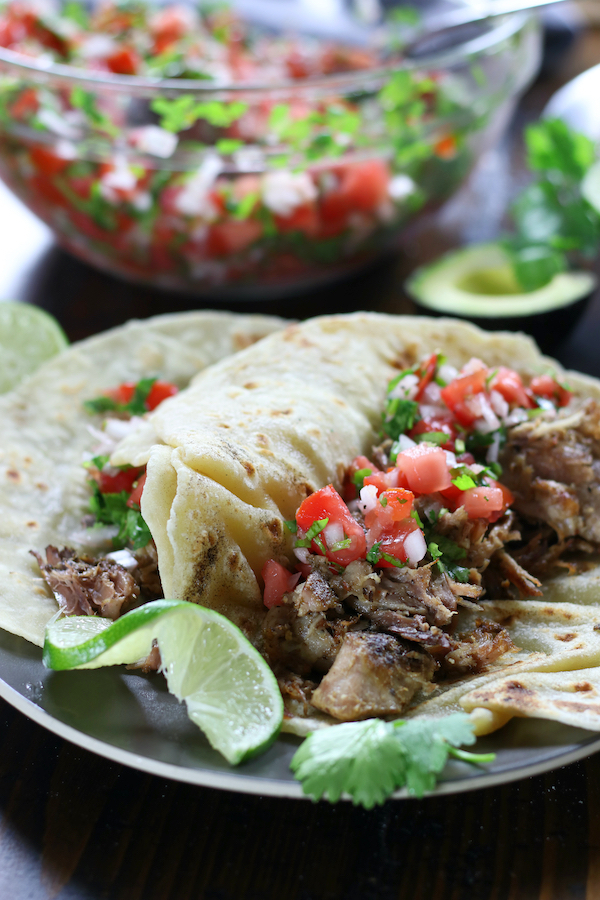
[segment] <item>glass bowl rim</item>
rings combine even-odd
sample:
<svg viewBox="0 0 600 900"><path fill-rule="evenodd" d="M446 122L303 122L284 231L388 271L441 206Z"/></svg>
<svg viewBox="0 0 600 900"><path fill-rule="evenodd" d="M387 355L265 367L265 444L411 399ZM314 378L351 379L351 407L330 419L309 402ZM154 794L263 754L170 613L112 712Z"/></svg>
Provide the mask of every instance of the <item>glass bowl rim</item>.
<svg viewBox="0 0 600 900"><path fill-rule="evenodd" d="M206 82L193 79L167 79L99 73L60 63L45 65L34 58L0 47L0 70L7 74L19 73L36 81L50 81L75 86L86 87L91 91L100 92L128 93L138 95L158 93L172 95L192 94L210 96L225 95L229 97L256 94L272 94L318 90L364 88L374 81L379 81L398 71L408 71L432 68L450 68L491 49L520 31L533 16L530 12L524 11L496 17L499 21L483 34L464 42L451 49L416 60L410 60L369 69L303 79L286 79L276 84L228 82Z"/></svg>

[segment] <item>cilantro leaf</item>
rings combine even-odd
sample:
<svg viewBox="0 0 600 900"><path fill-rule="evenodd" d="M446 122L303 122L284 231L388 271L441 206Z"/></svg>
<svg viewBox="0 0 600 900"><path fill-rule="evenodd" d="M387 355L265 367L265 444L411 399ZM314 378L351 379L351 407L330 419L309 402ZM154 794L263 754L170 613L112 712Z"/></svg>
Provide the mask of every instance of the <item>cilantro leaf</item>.
<svg viewBox="0 0 600 900"><path fill-rule="evenodd" d="M119 527L119 532L113 540L113 545L117 550L129 545L135 550L145 547L151 540L150 531L139 510L128 506L129 492L125 491L118 493L102 493L96 481L89 480L93 491L89 504L89 509L95 516L98 524L115 525Z"/></svg>
<svg viewBox="0 0 600 900"><path fill-rule="evenodd" d="M398 788L406 786L409 793L419 797L432 789L449 756L457 746L473 744L476 740L470 718L462 712L436 719L414 719L391 722L375 719L338 725L311 733L298 750L291 761L291 769L302 784L304 792L317 800L323 797L334 803L344 794L349 794L355 805L361 805L368 809L380 804ZM476 757L458 750L459 757L468 761L490 761L490 757Z"/></svg>
<svg viewBox="0 0 600 900"><path fill-rule="evenodd" d="M372 469L368 468L363 468L354 473L352 477L352 480L358 491L360 493L364 485L364 479L372 474Z"/></svg>
<svg viewBox="0 0 600 900"><path fill-rule="evenodd" d="M406 400L399 398L393 398L387 402L385 411L383 415L383 429L386 434L394 440L396 440L403 434L411 430L419 419L419 405L416 401Z"/></svg>
<svg viewBox="0 0 600 900"><path fill-rule="evenodd" d="M476 483L472 476L466 472L462 472L452 479L452 484L456 486L459 490L464 491L471 489L476 487Z"/></svg>
<svg viewBox="0 0 600 900"><path fill-rule="evenodd" d="M136 383L133 395L130 401L125 404L120 402L109 396L103 395L99 397L84 401L83 405L87 412L95 414L111 411L133 415L142 415L148 411L146 402L154 384L158 380L155 377L142 379Z"/></svg>

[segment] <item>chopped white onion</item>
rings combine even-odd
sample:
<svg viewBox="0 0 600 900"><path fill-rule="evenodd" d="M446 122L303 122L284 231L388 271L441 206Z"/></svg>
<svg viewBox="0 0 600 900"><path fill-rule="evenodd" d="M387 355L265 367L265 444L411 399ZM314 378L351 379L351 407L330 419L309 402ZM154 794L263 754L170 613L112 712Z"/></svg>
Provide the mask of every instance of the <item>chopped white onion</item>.
<svg viewBox="0 0 600 900"><path fill-rule="evenodd" d="M404 174L400 174L393 177L388 184L388 192L390 197L395 201L400 201L405 199L412 194L413 194L416 189L416 185L412 178Z"/></svg>
<svg viewBox="0 0 600 900"><path fill-rule="evenodd" d="M293 551L295 556L300 562L304 564L308 564L309 558L309 552L308 548L295 548Z"/></svg>
<svg viewBox="0 0 600 900"><path fill-rule="evenodd" d="M445 451L446 457L446 461L449 468L453 468L457 466L457 462L456 455L451 451Z"/></svg>
<svg viewBox="0 0 600 900"><path fill-rule="evenodd" d="M527 421L529 417L526 410L522 408L517 407L507 416L504 422L505 426L510 426L518 424Z"/></svg>
<svg viewBox="0 0 600 900"><path fill-rule="evenodd" d="M441 400L441 388L436 382L430 382L423 392L421 399L425 404L439 404Z"/></svg>
<svg viewBox="0 0 600 900"><path fill-rule="evenodd" d="M487 368L483 362L479 358L473 357L466 363L460 371L460 375L463 376L469 375Z"/></svg>
<svg viewBox="0 0 600 900"><path fill-rule="evenodd" d="M344 532L343 525L339 522L331 522L326 527L323 532L326 545L330 548L337 543L344 540Z"/></svg>
<svg viewBox="0 0 600 900"><path fill-rule="evenodd" d="M365 515L376 507L377 501L377 490L376 485L364 485L360 492L359 508L362 512Z"/></svg>
<svg viewBox="0 0 600 900"><path fill-rule="evenodd" d="M408 449L412 447L416 446L416 442L407 435L403 434L399 436L397 443L398 452L403 452Z"/></svg>
<svg viewBox="0 0 600 900"><path fill-rule="evenodd" d="M132 432L136 430L142 421L141 417L137 416L133 416L130 420L111 417L107 418L105 422L105 433L110 437L118 441L125 437Z"/></svg>
<svg viewBox="0 0 600 900"><path fill-rule="evenodd" d="M419 382L419 378L413 374L408 374L397 383L397 384L388 394L388 399L413 399L417 390Z"/></svg>
<svg viewBox="0 0 600 900"><path fill-rule="evenodd" d="M317 189L310 175L306 172L295 173L284 170L275 170L264 175L262 182L262 199L265 206L277 215L288 217L296 208L314 200L317 195Z"/></svg>
<svg viewBox="0 0 600 900"><path fill-rule="evenodd" d="M492 443L489 447L486 454L486 462L489 464L498 462L499 453L500 445L500 440L501 436L499 430L494 436Z"/></svg>
<svg viewBox="0 0 600 900"><path fill-rule="evenodd" d="M499 418L503 419L508 415L510 407L505 398L497 390L492 390L490 393L490 403L493 411Z"/></svg>
<svg viewBox="0 0 600 900"><path fill-rule="evenodd" d="M406 553L408 562L414 567L425 557L427 550L427 546L422 531L419 529L410 533L404 541L404 549Z"/></svg>
<svg viewBox="0 0 600 900"><path fill-rule="evenodd" d="M458 370L453 366L447 363L444 363L438 367L438 377L447 384L454 380L458 375Z"/></svg>
<svg viewBox="0 0 600 900"><path fill-rule="evenodd" d="M123 550L114 551L106 555L106 557L112 560L128 570L131 571L138 567L138 563L134 555L128 549L121 549Z"/></svg>

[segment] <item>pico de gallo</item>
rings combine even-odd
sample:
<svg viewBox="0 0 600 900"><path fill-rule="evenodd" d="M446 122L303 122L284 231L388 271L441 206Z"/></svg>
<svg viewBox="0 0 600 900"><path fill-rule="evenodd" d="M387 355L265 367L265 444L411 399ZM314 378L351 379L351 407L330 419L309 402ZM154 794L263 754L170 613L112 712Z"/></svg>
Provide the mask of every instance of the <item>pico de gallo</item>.
<svg viewBox="0 0 600 900"><path fill-rule="evenodd" d="M436 541L436 523L446 514L462 509L470 519L482 519L487 525L498 521L509 509L514 499L510 489L501 482L502 468L497 459L509 427L548 410L567 406L573 393L549 374L533 377L526 388L519 373L504 366L491 370L475 358L459 372L445 363L443 355L435 353L415 367L402 371L389 385L382 429L386 439L376 453L381 466L362 455L350 464L341 494L331 484L309 496L299 508L294 521L285 524L297 536L294 545L299 561L295 575L272 559L263 568L265 606L269 608L284 603L284 597L310 569L305 560L308 553L323 556L339 572L355 560L364 559L378 569L434 563L440 571L448 571L459 581L468 582L474 573L458 563L467 555L459 545Z"/></svg>
<svg viewBox="0 0 600 900"><path fill-rule="evenodd" d="M88 413L106 415L102 432L92 428L92 434L101 439L94 455L85 462L92 491L89 507L91 520L87 526L87 534L79 537L79 542L92 546L100 546L107 542L117 551L128 550L137 551L147 547L152 541L150 532L141 514L140 505L146 477L145 467L122 466L117 468L110 465L110 455L119 440L139 424L139 417L154 410L165 400L179 392L175 384L155 378L144 378L137 382L126 382L108 390L101 396L85 401L84 406Z"/></svg>
<svg viewBox="0 0 600 900"><path fill-rule="evenodd" d="M314 281L371 259L389 246L406 220L450 196L472 164L472 140L479 142L496 108L499 83L490 93L480 66L465 71L465 91L457 90L456 72L448 79L441 71L403 71L386 50L341 46L315 39L268 36L242 23L232 12L171 5L157 10L137 1L103 3L91 14L85 5L70 1L50 12L31 0L10 0L0 11L0 46L25 57L76 67L79 74L151 78L150 97L134 97L126 90L107 90L92 81L59 87L41 86L16 69L0 83L0 174L13 190L53 228L66 248L92 263L127 277L173 288L221 288L230 285L291 284ZM159 88L163 79L184 79L198 85L174 95ZM235 89L227 97L207 89L224 84ZM311 88L318 78L332 79L331 87ZM482 94L476 111L470 102L473 92ZM258 83L265 88L244 93L243 86Z"/></svg>

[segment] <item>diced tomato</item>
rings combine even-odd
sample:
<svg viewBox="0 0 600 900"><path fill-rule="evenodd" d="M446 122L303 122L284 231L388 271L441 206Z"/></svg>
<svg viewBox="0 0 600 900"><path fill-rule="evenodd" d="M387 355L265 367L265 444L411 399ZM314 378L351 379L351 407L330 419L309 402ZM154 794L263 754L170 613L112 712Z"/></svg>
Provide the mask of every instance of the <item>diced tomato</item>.
<svg viewBox="0 0 600 900"><path fill-rule="evenodd" d="M314 203L307 203L297 207L288 217L279 216L275 216L275 221L279 231L282 233L287 233L295 231L299 231L313 238L318 235L320 228L320 220L317 208Z"/></svg>
<svg viewBox="0 0 600 900"><path fill-rule="evenodd" d="M488 375L488 371L485 367L470 374L457 378L441 390L441 396L444 402L453 413L460 424L468 428L476 421L477 417L468 407L466 402L477 394L484 392Z"/></svg>
<svg viewBox="0 0 600 900"><path fill-rule="evenodd" d="M115 388L105 391L105 396L109 397L117 403L127 405L133 398L136 386L134 382L126 382Z"/></svg>
<svg viewBox="0 0 600 900"><path fill-rule="evenodd" d="M55 206L68 206L68 202L62 192L54 183L52 178L41 174L32 176L29 180L29 185L35 195L40 196L49 203Z"/></svg>
<svg viewBox="0 0 600 900"><path fill-rule="evenodd" d="M379 496L376 505L365 514L365 525L369 530L377 520L384 530L393 530L395 524L411 515L414 493L403 488L391 488L383 491Z"/></svg>
<svg viewBox="0 0 600 900"><path fill-rule="evenodd" d="M458 433L455 426L455 420L451 413L445 415L442 413L436 416L422 419L408 432L408 436L413 439L420 435L430 432L441 432L448 435L448 439L440 446L446 450L454 450L454 443L457 437Z"/></svg>
<svg viewBox="0 0 600 900"><path fill-rule="evenodd" d="M557 382L552 376L545 374L546 375L537 376L532 379L529 386L530 392L536 396L551 400L560 407L567 405L573 395L571 391Z"/></svg>
<svg viewBox="0 0 600 900"><path fill-rule="evenodd" d="M283 598L284 594L294 589L300 578L300 573L291 573L283 566L275 560L271 559L264 564L261 574L264 581L264 605L269 609L275 606L283 605Z"/></svg>
<svg viewBox="0 0 600 900"><path fill-rule="evenodd" d="M358 491L353 479L354 475L359 471L367 469L374 473L379 472L379 470L369 459L364 456L358 456L352 462L346 471L343 490L343 496L346 501L354 500L358 495Z"/></svg>
<svg viewBox="0 0 600 900"><path fill-rule="evenodd" d="M98 482L101 493L120 493L123 491L131 492L135 483L138 479L142 470L136 467L117 470L113 473L101 471L98 476Z"/></svg>
<svg viewBox="0 0 600 900"><path fill-rule="evenodd" d="M19 120L23 120L34 114L39 109L39 103L36 92L32 87L23 91L10 107L11 116ZM0 36L0 46L6 46L2 41Z"/></svg>
<svg viewBox="0 0 600 900"><path fill-rule="evenodd" d="M291 78L298 79L307 78L311 73L309 63L297 50L292 50L285 60L285 65L287 69L288 73Z"/></svg>
<svg viewBox="0 0 600 900"><path fill-rule="evenodd" d="M456 156L457 148L456 139L451 135L447 135L436 143L435 148L435 152L438 157L444 160L451 160Z"/></svg>
<svg viewBox="0 0 600 900"><path fill-rule="evenodd" d="M381 521L377 520L368 532L367 543L369 549L378 543L380 552L388 554L403 563L407 561L408 555L405 547L407 536L420 529L414 518L408 518L394 525L392 530L386 529ZM377 563L377 567L388 568L394 568L394 563L382 558Z"/></svg>
<svg viewBox="0 0 600 900"><path fill-rule="evenodd" d="M115 74L130 75L135 75L139 68L141 60L136 51L131 46L123 45L116 50L116 51L106 58L105 62L109 70Z"/></svg>
<svg viewBox="0 0 600 900"><path fill-rule="evenodd" d="M301 531L306 534L314 522L329 519L328 526L338 526L341 532L340 540L349 538L351 542L349 547L337 550L330 550L323 530L319 536L326 548L326 555L329 560L343 566L347 566L352 561L365 556L366 550L366 540L364 531L361 525L354 519L342 498L331 484L309 496L301 505L296 514L296 522ZM317 543L313 540L311 546L311 552L323 555Z"/></svg>
<svg viewBox="0 0 600 900"><path fill-rule="evenodd" d="M408 488L415 493L424 494L440 491L451 486L451 477L446 458L446 452L440 447L436 447L426 444L418 444L398 454L396 461L397 468L402 472Z"/></svg>
<svg viewBox="0 0 600 900"><path fill-rule="evenodd" d="M499 485L493 483L489 485L480 486L463 491L460 500L460 505L464 507L470 518L488 518L494 514L503 512L505 505L505 496L503 491Z"/></svg>
<svg viewBox="0 0 600 900"><path fill-rule="evenodd" d="M48 147L41 146L31 147L29 154L29 158L38 171L45 175L57 175L65 170L69 164L70 160L61 158Z"/></svg>
<svg viewBox="0 0 600 900"><path fill-rule="evenodd" d="M141 499L147 475L147 471L144 471L133 489L127 502L127 506L133 508L140 508Z"/></svg>
<svg viewBox="0 0 600 900"><path fill-rule="evenodd" d="M154 410L162 402L169 397L175 395L179 390L177 386L169 382L157 380L153 385L145 401L146 408L150 411Z"/></svg>
<svg viewBox="0 0 600 900"><path fill-rule="evenodd" d="M337 174L339 181L338 187L324 195L321 200L321 211L323 218L326 222L338 222L345 219L350 214L354 212L370 212L377 208L387 197L390 178L390 172L387 164L379 159L337 167Z"/></svg>
<svg viewBox="0 0 600 900"><path fill-rule="evenodd" d="M219 257L240 252L250 246L262 236L263 226L260 222L251 219L243 220L229 220L212 225L209 231L207 245L209 255Z"/></svg>
<svg viewBox="0 0 600 900"><path fill-rule="evenodd" d="M515 371L509 368L501 366L491 380L488 387L499 392L508 403L517 405L518 407L531 408L534 404L528 395L519 374Z"/></svg>

